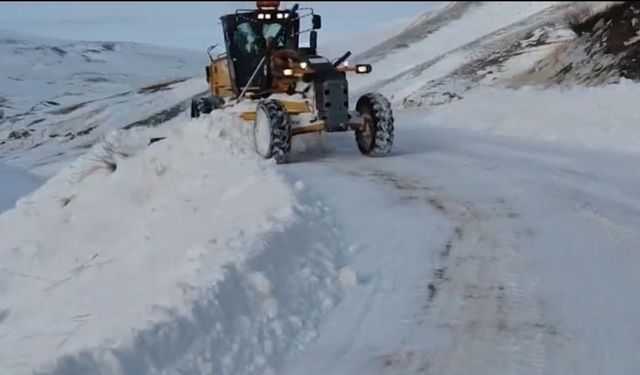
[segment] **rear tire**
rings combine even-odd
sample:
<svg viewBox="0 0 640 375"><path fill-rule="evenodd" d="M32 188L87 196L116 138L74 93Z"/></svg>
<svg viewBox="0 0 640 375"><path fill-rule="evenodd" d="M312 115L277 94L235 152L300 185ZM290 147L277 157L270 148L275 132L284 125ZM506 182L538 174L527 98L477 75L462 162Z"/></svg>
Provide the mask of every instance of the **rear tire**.
<svg viewBox="0 0 640 375"><path fill-rule="evenodd" d="M221 108L224 104L224 100L220 97L216 96L211 96L209 97L204 97L192 99L191 106L191 118L196 118L203 114L210 114L213 110Z"/></svg>
<svg viewBox="0 0 640 375"><path fill-rule="evenodd" d="M254 146L257 153L266 159L274 158L277 164L283 164L288 162L288 155L291 148L291 120L283 104L279 100L272 99L268 100L260 101L257 106L253 132L254 140Z"/></svg>
<svg viewBox="0 0 640 375"><path fill-rule="evenodd" d="M197 118L200 116L200 112L198 108L197 101L197 99L192 99L191 104L191 118Z"/></svg>
<svg viewBox="0 0 640 375"><path fill-rule="evenodd" d="M356 111L365 118L365 123L364 128L355 131L355 136L358 147L361 153L368 156L378 157L387 155L392 149L394 138L394 118L390 103L384 96L378 93L369 93L362 96L358 101L356 105Z"/></svg>

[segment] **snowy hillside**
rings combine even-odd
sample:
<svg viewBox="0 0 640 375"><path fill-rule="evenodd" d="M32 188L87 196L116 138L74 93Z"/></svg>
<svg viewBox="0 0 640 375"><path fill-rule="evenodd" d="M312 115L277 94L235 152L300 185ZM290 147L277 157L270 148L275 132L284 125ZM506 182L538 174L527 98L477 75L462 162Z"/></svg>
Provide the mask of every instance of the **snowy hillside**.
<svg viewBox="0 0 640 375"><path fill-rule="evenodd" d="M356 76L351 85L353 99L368 91L379 91L387 95L398 108L431 109L443 104L454 103L437 111L431 119L448 125L529 139L557 141L603 149L637 151L640 129L634 125L637 120L635 105L639 92L630 79L637 79L637 38L640 34L637 5L623 2L563 3L546 2L506 3L459 2L426 14L404 29L356 57L357 61L373 63L374 71L370 76ZM575 115L586 108L599 108L587 120L572 124ZM621 85L606 86L609 82Z"/></svg>
<svg viewBox="0 0 640 375"><path fill-rule="evenodd" d="M165 111L186 101L192 96L206 90L206 84L200 76L208 60L204 52L174 50L131 43L111 42L75 42L47 39L0 30L0 109L3 113L0 123L0 162L29 169L37 173L49 176L59 169L59 163L67 162L80 155L111 130L134 125L153 116L168 119ZM197 80L186 80L197 75ZM133 113L131 108L139 108ZM176 115L181 111L173 110Z"/></svg>
<svg viewBox="0 0 640 375"><path fill-rule="evenodd" d="M640 288L640 198L640 175L632 166L640 163L639 84L628 73L635 44L628 37L640 26L629 3L620 13L608 3L508 2L464 2L445 5L412 21L392 19L376 40L360 44L353 61L373 63L373 74L350 77L351 96L378 89L393 100L396 132L394 150L387 158L368 158L359 154L352 133L295 136L290 165L260 159L253 150L250 123L240 121L232 109L189 120L185 103L205 88L199 54L180 65L174 51L154 50L167 60L138 55L145 47L99 52L134 65L161 64L157 70L141 68L138 79L108 84L114 92L77 80L69 81L79 98L46 96L16 86L2 94L9 106L60 100L60 105L23 106L0 122L0 162L10 164L13 177L16 165L52 178L0 215L0 374L84 375L325 374L561 375L632 374L640 372L636 289ZM595 48L622 29L627 49ZM82 47L50 42L44 45L61 47L85 69ZM575 62L575 75L558 76L553 72ZM606 70L590 70L596 60L609 62ZM59 70L62 83L76 70ZM48 84L33 75L33 88ZM149 145L150 137L167 137ZM579 55L580 48L598 53ZM569 14L581 15L572 25Z"/></svg>
<svg viewBox="0 0 640 375"><path fill-rule="evenodd" d="M26 112L34 107L47 106L52 107L69 105L77 102L97 99L129 90L136 86L144 86L163 80L170 80L190 77L200 73L208 60L203 51L175 50L126 42L81 42L50 39L0 29L0 68L2 72L0 79L0 107L7 117ZM59 104L46 103L55 102Z"/></svg>
<svg viewBox="0 0 640 375"><path fill-rule="evenodd" d="M568 14L595 13L609 6L612 2L574 3L535 2L525 3L500 3L465 2L455 3L422 17L417 22L400 33L357 57L358 61L374 63L373 77L356 77L353 86L357 94L365 91L379 90L391 97L395 103L410 107L436 105L463 96L466 90L481 85L505 85L513 77L534 68L536 63L555 53L565 43L571 43L577 36L568 23ZM542 83L530 79L529 84Z"/></svg>

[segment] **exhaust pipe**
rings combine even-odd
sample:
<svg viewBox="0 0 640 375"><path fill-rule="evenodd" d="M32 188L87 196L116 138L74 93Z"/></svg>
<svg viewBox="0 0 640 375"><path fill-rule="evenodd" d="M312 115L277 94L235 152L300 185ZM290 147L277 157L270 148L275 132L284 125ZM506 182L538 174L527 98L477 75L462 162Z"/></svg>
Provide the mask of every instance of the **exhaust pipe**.
<svg viewBox="0 0 640 375"><path fill-rule="evenodd" d="M347 51L346 53L336 60L333 64L334 67L337 67L342 63L349 57L351 56L351 51Z"/></svg>

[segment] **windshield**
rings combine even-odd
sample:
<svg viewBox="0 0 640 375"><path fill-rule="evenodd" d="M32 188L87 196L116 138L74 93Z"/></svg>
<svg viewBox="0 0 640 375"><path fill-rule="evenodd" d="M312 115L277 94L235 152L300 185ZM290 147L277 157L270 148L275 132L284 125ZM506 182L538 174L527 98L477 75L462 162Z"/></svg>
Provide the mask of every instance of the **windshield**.
<svg viewBox="0 0 640 375"><path fill-rule="evenodd" d="M283 26L277 23L263 24L258 24L251 22L246 22L239 24L234 32L234 43L239 53L255 55L261 55L266 47L266 40L274 38L282 30ZM276 47L281 48L285 46L285 38L281 38Z"/></svg>
<svg viewBox="0 0 640 375"><path fill-rule="evenodd" d="M277 23L274 23L270 24L264 24L262 28L262 33L265 38L265 39L274 38L283 27L283 26ZM281 40L278 44L278 47L283 47L284 45L284 38L281 38Z"/></svg>
<svg viewBox="0 0 640 375"><path fill-rule="evenodd" d="M228 45L228 50L233 72L233 79L236 87L241 88L246 85L265 55L269 42L275 42L274 38L280 33L280 39L274 47L278 50L289 48L293 49L297 48L298 42L297 35L290 35L297 30L297 22L282 19L262 20L257 20L257 16L249 18L243 15L229 15L222 18L226 41ZM257 74L251 82L251 86L268 87L268 74L266 68L263 74Z"/></svg>

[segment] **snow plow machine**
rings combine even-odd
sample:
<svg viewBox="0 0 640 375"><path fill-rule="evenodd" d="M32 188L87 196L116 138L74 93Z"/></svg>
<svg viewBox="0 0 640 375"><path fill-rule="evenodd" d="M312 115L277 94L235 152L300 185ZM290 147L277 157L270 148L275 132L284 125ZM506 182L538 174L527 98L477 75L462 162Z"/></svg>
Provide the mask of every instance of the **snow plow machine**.
<svg viewBox="0 0 640 375"><path fill-rule="evenodd" d="M361 153L368 156L386 156L391 150L394 138L394 119L389 101L379 93L368 93L359 97L354 110L349 110L349 96L346 73L366 74L371 72L372 66L367 64L349 66L347 60L352 52L348 52L333 61L317 54L317 30L321 28L321 16L315 14L311 8L300 8L297 3L289 9L280 9L280 1L258 1L256 9L242 10L221 17L226 51L213 57L212 53L218 45L211 46L207 50L211 62L206 68L206 77L209 87L208 93L204 96L192 99L190 117L195 118L219 109L232 107L244 121L252 123L255 152L267 159L273 158L279 164L288 162L292 137L299 134L312 133L354 131L357 146ZM300 47L300 35L309 32L308 47ZM301 31L301 20L306 18L312 22L309 28Z"/></svg>

